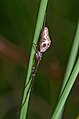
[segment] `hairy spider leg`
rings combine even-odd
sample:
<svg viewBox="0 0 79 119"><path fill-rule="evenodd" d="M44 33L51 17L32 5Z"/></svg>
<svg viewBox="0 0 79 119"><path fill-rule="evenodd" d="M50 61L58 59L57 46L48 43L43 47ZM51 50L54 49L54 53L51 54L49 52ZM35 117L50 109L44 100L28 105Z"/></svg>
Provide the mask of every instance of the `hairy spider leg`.
<svg viewBox="0 0 79 119"><path fill-rule="evenodd" d="M24 105L26 101L27 97L29 93L29 90L31 94L32 83L31 82L29 89L28 87L28 90L26 96L23 103L22 102L21 110ZM30 81L32 82L32 80Z"/></svg>
<svg viewBox="0 0 79 119"><path fill-rule="evenodd" d="M28 85L29 83L33 73L35 69L35 65L34 67L35 63L35 59L34 58L33 63L32 72L30 77L27 83L24 87L24 90ZM33 42L34 49L36 45L36 47L38 46L34 43Z"/></svg>
<svg viewBox="0 0 79 119"><path fill-rule="evenodd" d="M31 78L31 81L29 80L26 85L25 88L27 87L30 82L30 85L27 92L25 99L21 107L21 110L24 105L26 101L27 97L29 93L30 90L30 94L34 83L35 75L39 66L40 61L39 59L36 66L37 67L33 69L32 74L30 78ZM33 67L34 67L34 66L33 65ZM35 70L34 71L34 69L35 69Z"/></svg>

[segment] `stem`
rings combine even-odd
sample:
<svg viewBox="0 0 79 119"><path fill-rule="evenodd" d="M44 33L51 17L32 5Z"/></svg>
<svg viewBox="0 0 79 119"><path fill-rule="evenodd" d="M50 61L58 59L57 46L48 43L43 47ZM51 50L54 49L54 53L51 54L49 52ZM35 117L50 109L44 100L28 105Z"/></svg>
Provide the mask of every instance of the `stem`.
<svg viewBox="0 0 79 119"><path fill-rule="evenodd" d="M20 114L20 119L26 119L28 107L30 95L31 89L30 90L31 81L28 81L32 79L30 79L32 70L34 56L36 48L36 47L39 37L40 32L42 28L44 17L47 5L48 0L41 0L39 11L37 21L34 35L32 47L30 56L28 69L27 74L25 85L26 87L24 90L23 100L22 101L22 105L24 102L24 104L21 109ZM29 89L30 89L28 95L27 94L28 90ZM28 82L29 82L28 86L26 86ZM26 98L26 94L27 96L27 100ZM36 44L35 46L33 45Z"/></svg>
<svg viewBox="0 0 79 119"><path fill-rule="evenodd" d="M62 111L64 105L68 96L71 89L76 79L79 72L79 56L78 58L74 68L69 80L66 85L61 96L60 97L60 98L55 110L51 119L58 119L59 116Z"/></svg>
<svg viewBox="0 0 79 119"><path fill-rule="evenodd" d="M78 51L79 45L79 22L78 20L78 25L76 31L75 36L71 50L71 51L68 62L67 67L65 73L63 82L61 90L61 91L59 96L59 98L62 93L68 80L69 80L69 77L71 73L76 59ZM61 119L63 114L63 112L64 106L60 114L58 119Z"/></svg>

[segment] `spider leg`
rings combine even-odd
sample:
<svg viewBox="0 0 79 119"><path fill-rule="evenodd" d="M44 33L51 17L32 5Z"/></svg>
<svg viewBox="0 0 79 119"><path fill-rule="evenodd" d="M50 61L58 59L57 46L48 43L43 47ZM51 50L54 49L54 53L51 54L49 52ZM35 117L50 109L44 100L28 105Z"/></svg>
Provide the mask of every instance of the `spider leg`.
<svg viewBox="0 0 79 119"><path fill-rule="evenodd" d="M36 51L37 45L38 44L33 43L34 50Z"/></svg>
<svg viewBox="0 0 79 119"><path fill-rule="evenodd" d="M30 81L31 79L32 81L31 77L31 75L27 83L24 87L24 89L29 85Z"/></svg>
<svg viewBox="0 0 79 119"><path fill-rule="evenodd" d="M35 60L33 60L33 62L32 71L29 79L27 83L24 87L25 89L27 87L30 81L30 79L31 79L35 69Z"/></svg>
<svg viewBox="0 0 79 119"><path fill-rule="evenodd" d="M21 110L24 105L26 101L27 97L29 93L30 92L31 92L34 81L35 75L35 70L36 72L34 65L33 68L32 74L29 80L25 86L24 89L29 85L30 82L30 85L27 92L26 96L22 105L21 108Z"/></svg>
<svg viewBox="0 0 79 119"><path fill-rule="evenodd" d="M27 97L29 93L30 92L31 92L32 85L32 81L31 79L31 83L29 87L25 98L23 104L22 102L21 110L24 105L26 101Z"/></svg>

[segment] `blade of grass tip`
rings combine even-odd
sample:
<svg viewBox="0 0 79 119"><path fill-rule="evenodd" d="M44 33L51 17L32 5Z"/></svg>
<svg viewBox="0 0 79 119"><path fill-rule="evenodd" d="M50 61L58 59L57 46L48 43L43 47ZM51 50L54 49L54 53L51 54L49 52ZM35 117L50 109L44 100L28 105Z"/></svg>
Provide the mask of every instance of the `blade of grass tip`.
<svg viewBox="0 0 79 119"><path fill-rule="evenodd" d="M34 44L36 44L37 44L39 37L40 32L43 24L44 17L47 5L48 0L41 0L39 11L37 21L34 35L33 42L31 50L30 58L29 63L27 74L26 81L25 83L26 88L25 86L23 97L22 104L24 103L24 104L21 109L20 114L20 119L26 119L26 118L28 107L30 95L30 91L32 90L29 90L28 96L27 94L29 86L30 88L30 84L31 82L30 80L29 82L30 78L32 70L34 56L36 47L36 45L35 46L35 47L34 49ZM26 96L27 95L27 99L25 100ZM29 83L27 87L26 84L27 86L28 81ZM25 104L24 102L25 101Z"/></svg>
<svg viewBox="0 0 79 119"><path fill-rule="evenodd" d="M73 43L71 50L71 51L68 62L67 67L65 73L63 82L62 86L59 97L60 97L61 94L68 80L72 70L77 56L79 44L79 22L78 20L78 25L76 31ZM64 106L60 114L58 119L61 119L62 117Z"/></svg>
<svg viewBox="0 0 79 119"><path fill-rule="evenodd" d="M66 85L64 91L63 89L63 93L62 93L58 103L54 112L51 119L58 119L58 118L63 107L65 103L71 89L76 79L79 72L79 56L73 70L69 80Z"/></svg>

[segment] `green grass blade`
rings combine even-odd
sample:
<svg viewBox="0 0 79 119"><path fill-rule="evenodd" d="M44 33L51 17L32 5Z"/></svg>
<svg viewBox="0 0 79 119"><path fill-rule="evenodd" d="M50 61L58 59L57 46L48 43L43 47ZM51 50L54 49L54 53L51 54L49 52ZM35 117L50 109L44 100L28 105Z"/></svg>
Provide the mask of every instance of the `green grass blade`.
<svg viewBox="0 0 79 119"><path fill-rule="evenodd" d="M79 72L79 56L77 60L77 61L71 75L65 87L61 96L60 97L59 101L53 114L51 119L58 119L59 116L62 110L67 98L72 87L74 83L74 81L75 81L77 76Z"/></svg>
<svg viewBox="0 0 79 119"><path fill-rule="evenodd" d="M32 70L34 56L36 47L36 45L34 47L34 43L35 44L37 44L39 37L40 32L43 24L44 17L47 5L48 0L41 0L39 11L37 21L34 35L32 48L31 51L29 63L27 75L25 84L26 86L28 82L29 81L28 87L27 85L26 88L24 89L24 93L23 97L22 104L24 103L24 104L21 109L20 114L20 119L26 119L26 118L28 107L30 95L30 91L32 90L29 90L28 96L27 93L30 86L31 81L30 80L29 82ZM25 101L26 96L27 94L27 98Z"/></svg>
<svg viewBox="0 0 79 119"><path fill-rule="evenodd" d="M79 23L78 21L77 31L76 29L75 37L73 42L71 51L68 62L65 74L64 78L61 92L62 92L65 86L66 82L67 82L69 77L74 65L74 63L76 59L78 51L79 45Z"/></svg>
<svg viewBox="0 0 79 119"><path fill-rule="evenodd" d="M79 43L79 21L78 24L76 31L75 36L72 47L71 51L68 62L66 70L64 77L64 78L61 90L60 94L60 96L65 86L67 81L68 81L70 75L74 65L74 63L76 59L78 51ZM61 119L62 118L63 110L62 111L60 114L58 119Z"/></svg>

